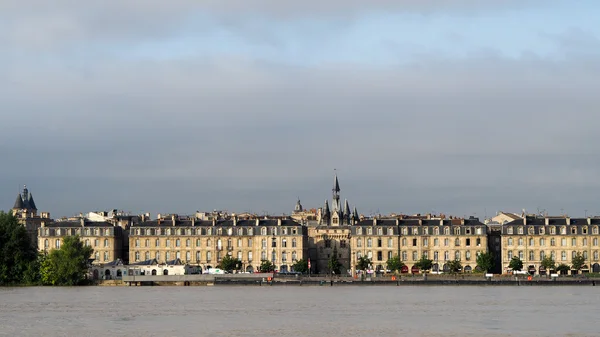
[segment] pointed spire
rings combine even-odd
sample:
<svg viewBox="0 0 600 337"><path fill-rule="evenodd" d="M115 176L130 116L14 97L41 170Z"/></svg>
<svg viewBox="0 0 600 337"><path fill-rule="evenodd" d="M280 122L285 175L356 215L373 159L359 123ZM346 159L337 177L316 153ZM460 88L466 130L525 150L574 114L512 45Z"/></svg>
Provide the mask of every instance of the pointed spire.
<svg viewBox="0 0 600 337"><path fill-rule="evenodd" d="M339 182L338 180L337 173L335 173L334 178L334 187L333 191L336 192L340 192ZM335 169L334 170L335 172Z"/></svg>
<svg viewBox="0 0 600 337"><path fill-rule="evenodd" d="M349 204L347 199L345 199L344 214L344 215L349 217L351 212L350 213L350 209Z"/></svg>
<svg viewBox="0 0 600 337"><path fill-rule="evenodd" d="M359 219L359 215L357 211L357 209L355 206L353 212L353 217L357 220Z"/></svg>
<svg viewBox="0 0 600 337"><path fill-rule="evenodd" d="M29 209L33 210L37 210L37 208L34 201L31 193L29 193L28 201L28 205Z"/></svg>
<svg viewBox="0 0 600 337"><path fill-rule="evenodd" d="M325 204L321 215L322 220L323 220L326 222L328 222L330 218L330 212L329 205L327 200L325 200Z"/></svg>
<svg viewBox="0 0 600 337"><path fill-rule="evenodd" d="M16 200L14 204L13 209L17 210L24 209L24 206L22 198L20 192L17 196Z"/></svg>

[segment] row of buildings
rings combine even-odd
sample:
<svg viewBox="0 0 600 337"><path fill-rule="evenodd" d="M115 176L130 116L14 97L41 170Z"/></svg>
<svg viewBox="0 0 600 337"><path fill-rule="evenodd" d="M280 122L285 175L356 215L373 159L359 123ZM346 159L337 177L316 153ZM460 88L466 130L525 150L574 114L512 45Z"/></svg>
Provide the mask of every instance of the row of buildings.
<svg viewBox="0 0 600 337"><path fill-rule="evenodd" d="M335 175L331 205L328 200L318 209L305 210L299 200L290 216L262 217L250 214L228 214L223 212L197 213L191 216L159 215L152 220L149 214L131 215L114 210L110 212L94 212L68 219L53 220L48 213L38 213L32 196L26 187L18 196L12 211L26 227L39 250L44 251L59 248L65 236L79 235L85 244L94 247L93 264L98 265L114 265L115 261L122 261L126 264L142 264L152 260L162 264L168 261L181 261L201 271L216 267L225 255L236 257L242 262L242 269L247 272L255 272L264 260L272 262L278 271L291 271L295 262L302 259L311 260L311 273L328 273L328 262L334 252L346 273L352 274L359 259L364 256L370 259L374 270L385 271L387 261L397 255L407 266L402 272L413 271L414 264L424 256L433 260L433 271L447 271L449 261L460 260L465 273L477 269L476 256L481 253L491 251L496 259L493 273L507 272L510 261L515 255L522 260L527 271L542 274L550 273L540 265L545 256L552 256L556 262L568 264L578 251L587 259L583 271L600 272L599 245L598 247L600 218L580 218L537 216L500 213L489 221L482 222L475 218L458 218L430 215L396 215L385 217L365 217L349 207L348 200L341 204L339 180Z"/></svg>

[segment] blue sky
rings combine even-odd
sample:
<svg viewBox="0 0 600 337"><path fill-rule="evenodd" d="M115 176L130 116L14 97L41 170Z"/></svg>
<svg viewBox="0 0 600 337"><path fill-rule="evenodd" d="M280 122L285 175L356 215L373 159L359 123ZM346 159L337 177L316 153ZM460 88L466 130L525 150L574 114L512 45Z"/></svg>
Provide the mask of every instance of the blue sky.
<svg viewBox="0 0 600 337"><path fill-rule="evenodd" d="M0 196L0 205L12 205L18 185L28 184L40 208L58 215L117 208L132 212L191 213L198 209L263 210L277 214L291 211L298 195L307 207L318 207L328 198L333 167L339 171L344 198L368 215L371 211L421 213L433 210L456 215L541 208L557 214L562 209L574 214L595 213L600 167L597 136L600 74L600 2L526 1L483 2L472 0L340 1L292 3L268 0L186 1L168 4L157 0L120 2L82 3L74 6L70 1L37 2L37 6L11 1L0 3L0 91L4 123L0 124L0 150L11 160L0 167L0 185L8 191Z"/></svg>

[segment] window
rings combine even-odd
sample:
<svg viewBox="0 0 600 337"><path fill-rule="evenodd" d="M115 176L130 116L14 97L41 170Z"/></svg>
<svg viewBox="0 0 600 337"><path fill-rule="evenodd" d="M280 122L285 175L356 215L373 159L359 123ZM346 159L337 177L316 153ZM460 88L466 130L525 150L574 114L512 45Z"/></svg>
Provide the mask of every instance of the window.
<svg viewBox="0 0 600 337"><path fill-rule="evenodd" d="M249 251L251 252L248 252L248 261L251 262L253 261L253 252Z"/></svg>
<svg viewBox="0 0 600 337"><path fill-rule="evenodd" d="M465 231L466 235L470 235L471 233L471 228L465 228Z"/></svg>
<svg viewBox="0 0 600 337"><path fill-rule="evenodd" d="M408 239L404 238L402 240L402 246L407 246L407 240Z"/></svg>
<svg viewBox="0 0 600 337"><path fill-rule="evenodd" d="M253 228L248 228L247 233L247 234L251 236L252 234L253 236Z"/></svg>
<svg viewBox="0 0 600 337"><path fill-rule="evenodd" d="M598 238L594 238L593 241L593 246L598 246Z"/></svg>
<svg viewBox="0 0 600 337"><path fill-rule="evenodd" d="M267 231L266 227L262 227L264 228L261 228L261 235L267 235Z"/></svg>
<svg viewBox="0 0 600 337"><path fill-rule="evenodd" d="M367 240L367 247L370 247L368 248L372 247L372 240L373 239L369 238Z"/></svg>
<svg viewBox="0 0 600 337"><path fill-rule="evenodd" d="M261 260L266 260L267 258L267 256L266 251L261 251Z"/></svg>
<svg viewBox="0 0 600 337"><path fill-rule="evenodd" d="M104 252L104 261L109 261L109 254L108 252Z"/></svg>
<svg viewBox="0 0 600 337"><path fill-rule="evenodd" d="M567 233L565 225L564 227L563 225L560 229L560 234L562 235L566 235Z"/></svg>
<svg viewBox="0 0 600 337"><path fill-rule="evenodd" d="M571 246L573 246L573 247L577 246L577 242L576 238L572 238L571 242Z"/></svg>
<svg viewBox="0 0 600 337"><path fill-rule="evenodd" d="M518 233L519 235L523 235L524 231L523 233L523 227L521 226L519 227L518 228Z"/></svg>
<svg viewBox="0 0 600 337"><path fill-rule="evenodd" d="M571 227L571 234L577 234L577 227Z"/></svg>
<svg viewBox="0 0 600 337"><path fill-rule="evenodd" d="M587 246L588 245L587 238L583 238L582 240L583 246Z"/></svg>
<svg viewBox="0 0 600 337"><path fill-rule="evenodd" d="M507 253L508 260L511 260L513 257L513 252L509 250Z"/></svg>
<svg viewBox="0 0 600 337"><path fill-rule="evenodd" d="M413 244L411 245L416 246L417 246L417 239L415 239L417 238L413 239Z"/></svg>
<svg viewBox="0 0 600 337"><path fill-rule="evenodd" d="M524 259L524 255L523 251L519 251L518 253L519 259L523 260Z"/></svg>
<svg viewBox="0 0 600 337"><path fill-rule="evenodd" d="M47 248L49 247L49 240L47 239L45 239L44 243L44 247ZM86 240L88 244L89 244L89 240Z"/></svg>
<svg viewBox="0 0 600 337"><path fill-rule="evenodd" d="M408 257L407 259L407 253L406 251L402 251L402 255L401 253L402 257L401 256L402 260L403 261L407 261Z"/></svg>
<svg viewBox="0 0 600 337"><path fill-rule="evenodd" d="M597 225L596 227L595 225L592 229L592 234L593 234L597 235L599 232Z"/></svg>
<svg viewBox="0 0 600 337"><path fill-rule="evenodd" d="M551 238L550 241L550 246L556 246L556 243L554 238Z"/></svg>
<svg viewBox="0 0 600 337"><path fill-rule="evenodd" d="M357 228L356 229L356 234L358 235L362 235L362 229L363 228L359 227Z"/></svg>
<svg viewBox="0 0 600 337"><path fill-rule="evenodd" d="M383 260L383 256L381 251L378 251L377 254L377 259L378 261L382 261Z"/></svg>
<svg viewBox="0 0 600 337"><path fill-rule="evenodd" d="M297 254L294 250L292 253L292 262L297 262Z"/></svg>
<svg viewBox="0 0 600 337"><path fill-rule="evenodd" d="M282 248L287 248L287 241L286 239L282 239Z"/></svg>
<svg viewBox="0 0 600 337"><path fill-rule="evenodd" d="M180 239L176 239L176 247L180 247Z"/></svg>
<svg viewBox="0 0 600 337"><path fill-rule="evenodd" d="M588 234L588 228L587 227L583 227L582 230L582 234Z"/></svg>
<svg viewBox="0 0 600 337"><path fill-rule="evenodd" d="M423 227L422 229L423 233L421 234L425 235L429 235L429 232L428 227Z"/></svg>
<svg viewBox="0 0 600 337"><path fill-rule="evenodd" d="M544 247L542 246L545 246L545 240L546 239L542 238L539 240L540 246Z"/></svg>
<svg viewBox="0 0 600 337"><path fill-rule="evenodd" d="M404 227L402 229L402 235L408 235L408 228Z"/></svg>
<svg viewBox="0 0 600 337"><path fill-rule="evenodd" d="M466 251L465 254L465 259L466 261L470 261L471 257L471 253L470 251Z"/></svg>
<svg viewBox="0 0 600 337"><path fill-rule="evenodd" d="M136 251L135 254L135 261L140 261L140 253Z"/></svg>
<svg viewBox="0 0 600 337"><path fill-rule="evenodd" d="M392 236L393 234L393 228L388 228L387 233L387 235Z"/></svg>
<svg viewBox="0 0 600 337"><path fill-rule="evenodd" d="M439 240L438 238L434 238L434 246L437 247L439 246Z"/></svg>
<svg viewBox="0 0 600 337"><path fill-rule="evenodd" d="M447 246L445 247L449 246L449 240L450 239L446 238L444 240L444 246Z"/></svg>
<svg viewBox="0 0 600 337"><path fill-rule="evenodd" d="M367 235L372 235L372 228L368 227L370 228L367 228Z"/></svg>
<svg viewBox="0 0 600 337"><path fill-rule="evenodd" d="M240 261L242 261L243 257L242 251L238 251L237 254L237 259Z"/></svg>
<svg viewBox="0 0 600 337"><path fill-rule="evenodd" d="M358 248L362 247L362 240L363 239L359 238L357 240L357 247L360 247Z"/></svg>
<svg viewBox="0 0 600 337"><path fill-rule="evenodd" d="M513 244L513 238L509 237L507 240L507 244L508 246L512 246Z"/></svg>
<svg viewBox="0 0 600 337"><path fill-rule="evenodd" d="M551 226L549 231L551 235L555 235L556 233L556 228L553 226Z"/></svg>
<svg viewBox="0 0 600 337"><path fill-rule="evenodd" d="M445 227L444 230L444 235L450 235L450 229L449 227Z"/></svg>
<svg viewBox="0 0 600 337"><path fill-rule="evenodd" d="M200 247L201 245L201 240L200 239L196 239L196 247Z"/></svg>
<svg viewBox="0 0 600 337"><path fill-rule="evenodd" d="M434 227L433 230L433 235L439 235L439 229L438 227Z"/></svg>
<svg viewBox="0 0 600 337"><path fill-rule="evenodd" d="M444 260L446 261L450 260L450 256L448 251L445 251L444 254Z"/></svg>
<svg viewBox="0 0 600 337"><path fill-rule="evenodd" d="M428 246L428 238L424 238L423 241L423 246L426 247Z"/></svg>
<svg viewBox="0 0 600 337"><path fill-rule="evenodd" d="M55 247L56 249L60 249L60 241L61 240L57 239L55 241Z"/></svg>
<svg viewBox="0 0 600 337"><path fill-rule="evenodd" d="M145 252L145 260L150 260L150 252Z"/></svg>
<svg viewBox="0 0 600 337"><path fill-rule="evenodd" d="M387 242L387 246L388 248L392 248L393 246L393 240L392 238L388 238Z"/></svg>
<svg viewBox="0 0 600 337"><path fill-rule="evenodd" d="M377 240L377 247L382 247L382 240L383 239L379 238Z"/></svg>
<svg viewBox="0 0 600 337"><path fill-rule="evenodd" d="M412 234L414 235L418 235L418 229L417 227L413 227L412 230Z"/></svg>
<svg viewBox="0 0 600 337"><path fill-rule="evenodd" d="M594 251L593 253L594 261L597 261L599 259L599 255L598 251Z"/></svg>
<svg viewBox="0 0 600 337"><path fill-rule="evenodd" d="M379 236L383 235L383 229L382 228L378 228L377 231L377 235L381 235Z"/></svg>
<svg viewBox="0 0 600 337"><path fill-rule="evenodd" d="M477 238L476 241L476 246L479 246L477 247L481 246L481 238Z"/></svg>
<svg viewBox="0 0 600 337"><path fill-rule="evenodd" d="M238 236L242 236L243 234L243 228L239 228L237 232Z"/></svg>
<svg viewBox="0 0 600 337"><path fill-rule="evenodd" d="M544 259L545 257L545 253L544 251L540 251L540 261Z"/></svg>
<svg viewBox="0 0 600 337"><path fill-rule="evenodd" d="M109 240L108 239L104 239L104 247L109 247Z"/></svg>
<svg viewBox="0 0 600 337"><path fill-rule="evenodd" d="M455 260L460 260L461 256L459 251L456 251L455 254Z"/></svg>
<svg viewBox="0 0 600 337"><path fill-rule="evenodd" d="M470 246L470 238L466 238L466 246Z"/></svg>
<svg viewBox="0 0 600 337"><path fill-rule="evenodd" d="M264 248L268 248L267 247L266 239L262 239L261 242L261 248L266 249Z"/></svg>
<svg viewBox="0 0 600 337"><path fill-rule="evenodd" d="M151 240L147 239L145 241L145 247L149 247L150 245L150 241Z"/></svg>
<svg viewBox="0 0 600 337"><path fill-rule="evenodd" d="M196 253L196 262L199 262L201 259L201 253L202 252L198 251Z"/></svg>
<svg viewBox="0 0 600 337"><path fill-rule="evenodd" d="M436 262L439 258L439 254L436 250L434 253L434 259Z"/></svg>
<svg viewBox="0 0 600 337"><path fill-rule="evenodd" d="M566 261L567 259L567 253L564 251L562 251L561 254L561 259L562 261Z"/></svg>
<svg viewBox="0 0 600 337"><path fill-rule="evenodd" d="M535 239L531 238L529 240L529 246L534 246L534 240Z"/></svg>
<svg viewBox="0 0 600 337"><path fill-rule="evenodd" d="M393 255L392 251L388 251L388 255L387 258L388 260L392 258L393 257L392 253Z"/></svg>
<svg viewBox="0 0 600 337"><path fill-rule="evenodd" d="M190 247L191 243L190 239L186 239L186 247Z"/></svg>
<svg viewBox="0 0 600 337"><path fill-rule="evenodd" d="M252 248L252 243L253 245L252 239L248 239L248 247L251 248Z"/></svg>
<svg viewBox="0 0 600 337"><path fill-rule="evenodd" d="M524 242L523 238L522 237L518 239L518 244L519 246L523 246Z"/></svg>
<svg viewBox="0 0 600 337"><path fill-rule="evenodd" d="M211 262L212 260L212 253L211 251L207 251L206 254L206 258L207 262Z"/></svg>
<svg viewBox="0 0 600 337"><path fill-rule="evenodd" d="M588 251L583 251L583 255L585 261L586 260L588 259Z"/></svg>
<svg viewBox="0 0 600 337"><path fill-rule="evenodd" d="M276 238L272 238L271 242L272 241L271 247L275 248L276 246L277 248L277 243Z"/></svg>
<svg viewBox="0 0 600 337"><path fill-rule="evenodd" d="M171 254L170 252L166 252L165 256L166 254L166 261L169 261L171 258Z"/></svg>
<svg viewBox="0 0 600 337"><path fill-rule="evenodd" d="M460 228L456 227L454 229L454 235L460 235Z"/></svg>
<svg viewBox="0 0 600 337"><path fill-rule="evenodd" d="M461 239L457 238L455 240L455 246L460 246L460 240Z"/></svg>
<svg viewBox="0 0 600 337"><path fill-rule="evenodd" d="M293 239L292 240L292 248L296 248L297 246L297 242L295 238Z"/></svg>
<svg viewBox="0 0 600 337"><path fill-rule="evenodd" d="M172 240L168 239L166 241L166 247L170 247L171 245L171 241Z"/></svg>
<svg viewBox="0 0 600 337"><path fill-rule="evenodd" d="M368 251L367 254L367 258L371 260L372 260L373 256L372 251Z"/></svg>
<svg viewBox="0 0 600 337"><path fill-rule="evenodd" d="M528 234L531 235L535 234L535 228L533 227L528 227Z"/></svg>
<svg viewBox="0 0 600 337"><path fill-rule="evenodd" d="M544 227L540 227L539 230L539 234L541 235L545 234L545 229Z"/></svg>
<svg viewBox="0 0 600 337"><path fill-rule="evenodd" d="M340 240L340 248L346 248L346 240Z"/></svg>
<svg viewBox="0 0 600 337"><path fill-rule="evenodd" d="M418 259L418 253L415 251L413 251L412 255L412 259L413 261L417 261Z"/></svg>
<svg viewBox="0 0 600 337"><path fill-rule="evenodd" d="M140 241L141 240L137 239L135 241L135 247L140 247Z"/></svg>
<svg viewBox="0 0 600 337"><path fill-rule="evenodd" d="M271 260L274 264L277 260L277 256L275 251L273 251L271 255Z"/></svg>
<svg viewBox="0 0 600 337"><path fill-rule="evenodd" d="M176 259L180 259L181 257L181 253L182 252L178 251L176 253Z"/></svg>

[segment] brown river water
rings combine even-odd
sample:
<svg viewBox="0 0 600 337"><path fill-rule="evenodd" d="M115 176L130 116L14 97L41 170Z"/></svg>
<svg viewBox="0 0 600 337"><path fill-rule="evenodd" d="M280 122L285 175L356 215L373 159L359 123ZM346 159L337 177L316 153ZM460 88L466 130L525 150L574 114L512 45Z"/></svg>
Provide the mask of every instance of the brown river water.
<svg viewBox="0 0 600 337"><path fill-rule="evenodd" d="M425 336L600 336L600 325L597 318L600 305L600 287L584 286L551 286L529 287L507 286L348 286L331 287L323 286L266 286L158 287L64 287L0 288L0 336L296 336Z"/></svg>

